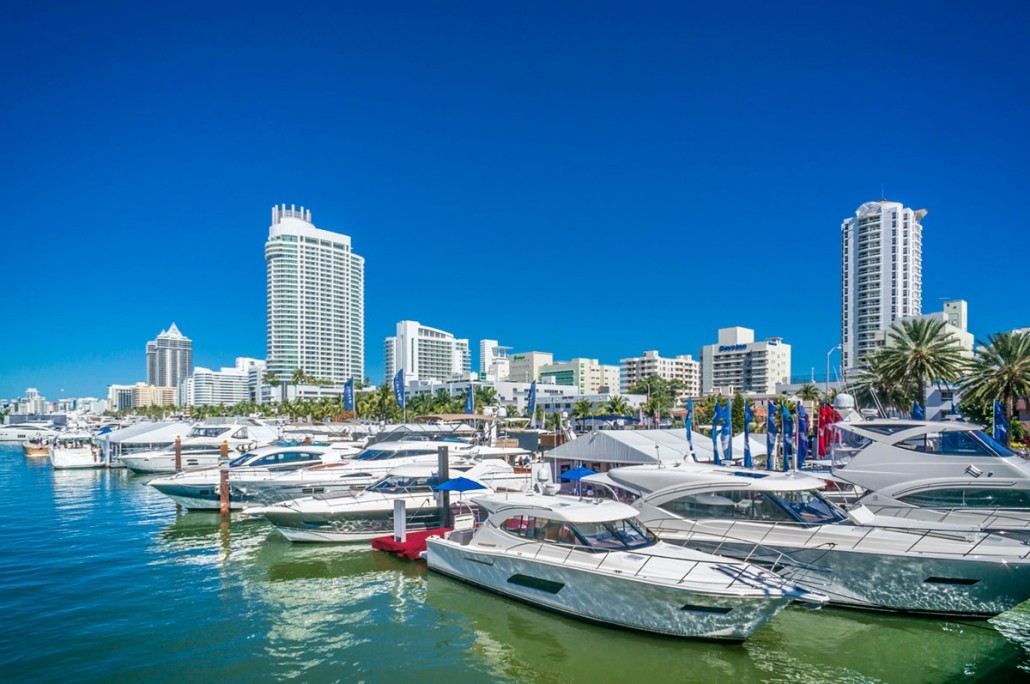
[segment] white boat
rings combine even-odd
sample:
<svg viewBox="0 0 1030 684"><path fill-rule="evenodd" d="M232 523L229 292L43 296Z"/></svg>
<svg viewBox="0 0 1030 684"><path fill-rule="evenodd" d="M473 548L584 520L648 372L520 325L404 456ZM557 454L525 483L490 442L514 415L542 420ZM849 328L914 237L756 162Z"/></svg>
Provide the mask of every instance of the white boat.
<svg viewBox="0 0 1030 684"><path fill-rule="evenodd" d="M237 454L262 446L273 444L279 435L276 429L256 419L213 419L194 426L180 444L182 468L212 467L217 465L222 444L227 442L230 453ZM118 459L128 468L139 473L175 473L175 445L158 450L123 454Z"/></svg>
<svg viewBox="0 0 1030 684"><path fill-rule="evenodd" d="M103 467L105 464L100 451L93 441L92 437L89 433L77 431L71 431L59 434L52 442L49 449L50 461L55 469L74 469Z"/></svg>
<svg viewBox="0 0 1030 684"><path fill-rule="evenodd" d="M903 482L936 478L966 479L971 485L992 478L1006 478L1030 482L1030 462L990 437L976 425L954 421L875 420L834 423L834 435L830 450L833 476L869 491L877 491Z"/></svg>
<svg viewBox="0 0 1030 684"><path fill-rule="evenodd" d="M38 437L33 437L31 440L25 441L22 445L24 456L30 458L45 457L49 456L50 450L48 441Z"/></svg>
<svg viewBox="0 0 1030 684"><path fill-rule="evenodd" d="M840 606L959 617L988 618L1030 599L1030 548L1020 542L970 528L872 516L865 508L850 512L851 519L819 495L823 480L798 473L775 473L684 464L680 467L633 466L586 477L583 481L599 485L608 483L641 496L634 503L642 519L664 539L717 553L766 564L801 586L829 594L832 602Z"/></svg>
<svg viewBox="0 0 1030 684"><path fill-rule="evenodd" d="M252 499L241 494L233 485L248 479L269 479L287 472L319 464L324 464L328 459L337 458L329 446L276 446L259 448L241 455L229 462L228 475L230 487L230 508L238 509L254 503ZM186 470L175 474L150 480L148 484L189 510L218 510L220 506L220 467L213 467Z"/></svg>
<svg viewBox="0 0 1030 684"><path fill-rule="evenodd" d="M393 533L394 501L404 500L406 508L406 526L409 531L418 531L438 527L441 519L440 498L433 489L441 483L436 465L416 464L399 465L381 479L362 490L313 496L286 501L273 505L246 509L248 516L265 518L289 540L295 542L362 542ZM495 467L496 463L477 465L461 473L462 477L475 481ZM471 494L482 493L483 489L470 492L451 492L451 504L461 506Z"/></svg>
<svg viewBox="0 0 1030 684"><path fill-rule="evenodd" d="M61 432L50 423L17 423L8 425L0 425L0 442L23 442L36 439L49 440Z"/></svg>
<svg viewBox="0 0 1030 684"><path fill-rule="evenodd" d="M742 562L660 542L637 517L638 510L616 501L586 500L563 496L486 494L472 499L490 515L478 529L456 529L444 538L428 537L426 556L429 568L479 587L579 619L606 625L668 635L742 642L795 599L822 602L827 598L816 592L808 592L763 569Z"/></svg>

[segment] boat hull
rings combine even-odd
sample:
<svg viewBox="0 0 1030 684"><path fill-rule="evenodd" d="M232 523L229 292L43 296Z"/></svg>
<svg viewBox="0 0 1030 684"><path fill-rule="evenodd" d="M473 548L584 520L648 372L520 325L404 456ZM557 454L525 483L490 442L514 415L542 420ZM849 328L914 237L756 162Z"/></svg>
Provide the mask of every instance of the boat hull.
<svg viewBox="0 0 1030 684"><path fill-rule="evenodd" d="M52 465L56 469L76 469L99 468L104 467L105 463L101 457L90 448L51 448L49 455Z"/></svg>
<svg viewBox="0 0 1030 684"><path fill-rule="evenodd" d="M393 501L388 501L377 509L362 508L355 510L316 513L296 511L284 507L280 510L263 511L263 515L288 540L296 542L347 543L369 541L377 537L392 534L394 530ZM416 502L407 501L407 531L419 531L440 526L440 509L432 499Z"/></svg>
<svg viewBox="0 0 1030 684"><path fill-rule="evenodd" d="M701 592L680 586L637 581L625 575L615 575L535 560L524 556L516 557L469 547L447 540L432 538L426 540L428 566L433 570L495 593L582 620L623 628L672 636L734 642L743 642L793 600L787 596L739 596Z"/></svg>

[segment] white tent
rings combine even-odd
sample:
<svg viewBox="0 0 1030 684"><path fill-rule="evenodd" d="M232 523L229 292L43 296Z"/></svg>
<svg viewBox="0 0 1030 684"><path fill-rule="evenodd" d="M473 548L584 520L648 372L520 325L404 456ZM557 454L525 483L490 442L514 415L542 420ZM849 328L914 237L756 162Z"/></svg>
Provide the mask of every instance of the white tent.
<svg viewBox="0 0 1030 684"><path fill-rule="evenodd" d="M177 421L167 421L163 422L143 422L118 430L97 436L96 440L110 465L119 465L118 458L123 453L127 453L165 448L174 444L176 436L185 436L191 429L193 423Z"/></svg>
<svg viewBox="0 0 1030 684"><path fill-rule="evenodd" d="M549 460L576 462L589 466L593 464L621 465L667 463L696 459L700 462L714 462L712 437L696 432L691 433L692 454L683 429L670 430L606 430L594 431L545 453L544 457ZM764 458L766 451L764 435L750 437L752 459ZM744 434L733 436L733 459L738 462L743 460Z"/></svg>

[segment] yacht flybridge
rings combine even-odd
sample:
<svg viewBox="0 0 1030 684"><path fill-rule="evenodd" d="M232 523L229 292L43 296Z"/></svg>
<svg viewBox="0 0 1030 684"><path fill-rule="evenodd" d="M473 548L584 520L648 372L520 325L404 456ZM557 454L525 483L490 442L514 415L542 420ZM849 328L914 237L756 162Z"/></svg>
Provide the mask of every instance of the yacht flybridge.
<svg viewBox="0 0 1030 684"><path fill-rule="evenodd" d="M825 595L803 590L772 573L746 563L660 542L638 518L635 508L613 501L589 501L563 496L485 494L473 497L473 502L490 514L478 530L463 525L444 538L428 537L426 555L428 568L491 591L580 619L607 625L675 636L742 642L793 600L825 602Z"/></svg>
<svg viewBox="0 0 1030 684"><path fill-rule="evenodd" d="M767 565L801 586L829 594L832 603L851 607L987 619L1030 598L1030 546L1014 540L982 532L976 528L875 516L862 507L847 515L820 495L824 480L797 473L772 473L686 464L677 467L633 466L582 479L596 485L606 484L640 495L634 503L642 520L664 540Z"/></svg>
<svg viewBox="0 0 1030 684"><path fill-rule="evenodd" d="M180 442L182 468L216 467L223 442L227 442L230 451L236 454L275 442L278 434L276 429L256 419L214 419L195 425ZM175 447L168 447L163 449L122 455L119 460L128 468L139 473L175 473Z"/></svg>

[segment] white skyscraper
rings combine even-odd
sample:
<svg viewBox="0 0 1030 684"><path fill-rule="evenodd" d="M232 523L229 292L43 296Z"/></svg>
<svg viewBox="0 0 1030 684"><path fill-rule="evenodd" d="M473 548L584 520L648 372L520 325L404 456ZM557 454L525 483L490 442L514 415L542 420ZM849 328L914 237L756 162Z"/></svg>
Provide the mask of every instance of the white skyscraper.
<svg viewBox="0 0 1030 684"><path fill-rule="evenodd" d="M507 380L510 372L510 363L507 354L511 347L500 346L497 340L480 340L479 374L481 379L492 382Z"/></svg>
<svg viewBox="0 0 1030 684"><path fill-rule="evenodd" d="M283 205L272 208L272 220L265 248L267 267L267 370L285 381L297 368L317 379L338 382L364 377L364 258L352 253L350 236L316 228L311 222L311 211Z"/></svg>
<svg viewBox="0 0 1030 684"><path fill-rule="evenodd" d="M841 227L842 262L842 368L853 368L863 356L877 347L877 334L886 329L897 319L921 315L921 220L927 213L925 209L913 211L899 203L882 200L862 204L853 217L844 220Z"/></svg>
<svg viewBox="0 0 1030 684"><path fill-rule="evenodd" d="M162 330L156 339L147 343L146 348L147 384L160 387L177 387L181 381L192 373L192 341L181 334L174 321L167 331Z"/></svg>
<svg viewBox="0 0 1030 684"><path fill-rule="evenodd" d="M456 339L451 333L422 325L416 321L399 321L396 336L386 338L384 347L386 379L390 381L399 369L404 368L406 383L420 380L442 382L452 380L468 380L470 372L470 353L467 339Z"/></svg>

